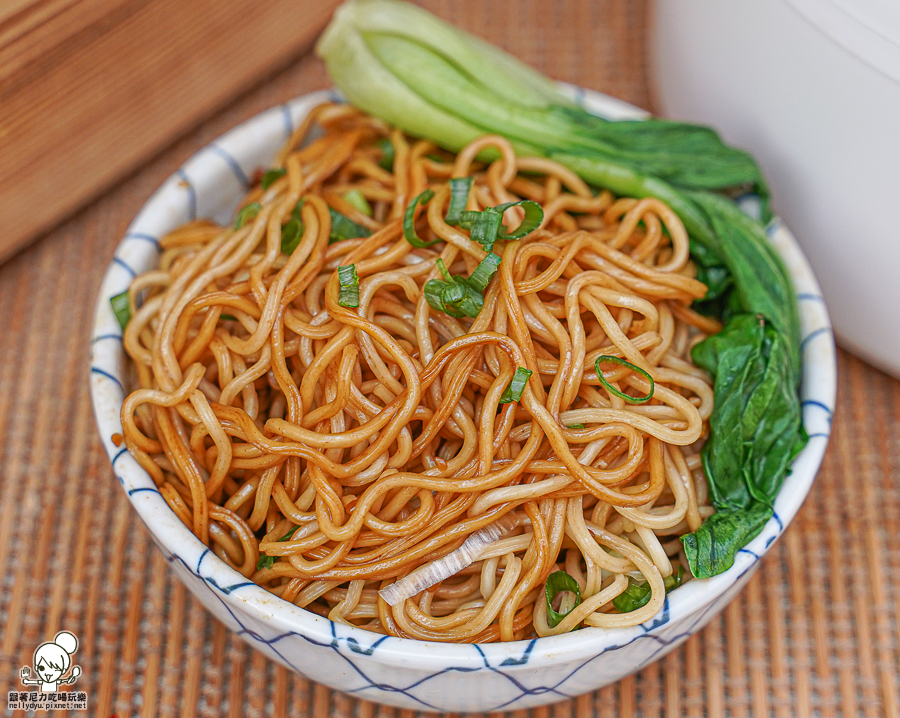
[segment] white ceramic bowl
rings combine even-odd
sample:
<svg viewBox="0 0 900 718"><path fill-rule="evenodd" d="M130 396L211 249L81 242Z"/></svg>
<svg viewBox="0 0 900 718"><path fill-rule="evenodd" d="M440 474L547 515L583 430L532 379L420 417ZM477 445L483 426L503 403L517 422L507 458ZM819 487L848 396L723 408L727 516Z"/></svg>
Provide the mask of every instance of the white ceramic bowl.
<svg viewBox="0 0 900 718"><path fill-rule="evenodd" d="M504 644L452 645L387 637L333 622L287 603L250 582L222 562L187 529L165 503L153 482L124 448L117 447L110 438L121 431L119 414L125 393L122 383L126 366L119 328L108 300L125 289L135 275L156 265L159 237L184 222L200 216L228 222L255 169L266 166L301 117L329 94L317 92L266 112L236 128L193 157L160 188L137 216L117 249L102 284L97 302L91 346L91 393L100 436L124 491L179 578L215 616L261 652L305 677L359 697L406 708L454 711L483 711L526 708L565 699L612 683L661 657L707 623L743 587L763 555L794 516L809 491L827 443L835 395L836 373L834 347L828 317L810 268L786 228L777 220L769 229L769 237L788 264L798 295L804 340L804 422L811 441L797 459L775 505L775 516L749 545L741 550L732 569L714 578L690 582L667 597L664 609L650 622L625 630L586 629L560 636ZM598 95L579 92L579 96L591 111L617 117L627 114L620 102Z"/></svg>
<svg viewBox="0 0 900 718"><path fill-rule="evenodd" d="M900 188L897 166L900 161L900 4L895 0L756 0L747 3L716 0L656 0L653 22L653 74L663 115L716 126L728 141L751 152L759 160L773 189L775 209L794 231L821 282L840 343L900 378L900 283L895 276L900 265L900 250L893 214Z"/></svg>

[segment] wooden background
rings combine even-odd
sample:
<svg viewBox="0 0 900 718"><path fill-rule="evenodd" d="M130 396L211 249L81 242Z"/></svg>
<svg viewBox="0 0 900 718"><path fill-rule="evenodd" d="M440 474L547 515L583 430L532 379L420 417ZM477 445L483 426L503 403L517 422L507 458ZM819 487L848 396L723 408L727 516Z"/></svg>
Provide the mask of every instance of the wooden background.
<svg viewBox="0 0 900 718"><path fill-rule="evenodd" d="M0 261L53 226L192 127L270 71L309 50L338 0L266 0L264 13L254 0L6 0L0 7L0 217L15 217L0 234Z"/></svg>
<svg viewBox="0 0 900 718"><path fill-rule="evenodd" d="M89 693L89 716L181 716L374 716L409 718L415 714L357 701L295 677L250 649L208 614L171 574L120 490L95 434L88 394L88 335L93 303L102 273L127 225L157 186L193 153L242 120L301 93L328 86L322 66L314 57L304 57L240 95L94 202L0 267L0 315L6 328L0 356L0 713L8 690L18 690L18 668L29 663L35 646L67 628L82 640L77 659L85 671L77 686ZM814 489L795 522L766 558L746 590L708 627L662 661L602 691L532 712L536 716L572 717L667 716L867 716L900 716L900 614L900 383L841 352L839 397L830 449ZM600 90L647 108L650 102L645 55L646 6L642 0L490 0L428 0L427 8L505 47L552 76Z"/></svg>

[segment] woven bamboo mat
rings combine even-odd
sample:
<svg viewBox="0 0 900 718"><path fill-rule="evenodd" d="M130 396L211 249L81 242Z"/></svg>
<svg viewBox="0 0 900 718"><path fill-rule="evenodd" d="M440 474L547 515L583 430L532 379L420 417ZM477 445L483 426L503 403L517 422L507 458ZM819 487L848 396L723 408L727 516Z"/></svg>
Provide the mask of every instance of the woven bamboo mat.
<svg viewBox="0 0 900 718"><path fill-rule="evenodd" d="M0 268L0 312L6 328L0 348L0 702L4 710L7 690L19 690L18 673L36 646L64 628L77 634L83 675L76 686L90 695L88 716L136 716L413 716L405 712L361 702L295 677L252 650L209 615L170 573L118 486L95 433L89 404L87 374L88 334L94 298L102 273L129 221L163 179L193 153L227 129L267 107L328 84L321 66L314 58L304 58L244 96L48 236ZM703 631L660 662L602 691L533 712L534 716L826 716L900 716L900 411L900 384L842 352L838 406L830 449L816 484L801 513L742 594ZM645 3L626 0L564 0L550 4L537 0L495 1L436 0L426 4L436 12L501 44L555 77L604 91L643 106L649 104L644 51Z"/></svg>

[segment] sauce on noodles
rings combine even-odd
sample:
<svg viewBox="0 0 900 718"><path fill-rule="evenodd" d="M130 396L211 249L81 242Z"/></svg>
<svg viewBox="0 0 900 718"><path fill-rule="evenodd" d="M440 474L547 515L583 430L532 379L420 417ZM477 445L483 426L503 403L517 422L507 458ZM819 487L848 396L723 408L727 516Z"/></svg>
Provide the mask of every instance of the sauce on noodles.
<svg viewBox="0 0 900 718"><path fill-rule="evenodd" d="M483 136L455 156L404 135L348 106L326 104L315 109L277 157L278 168L249 193L234 227L196 221L165 236L159 268L137 277L129 294L140 302L124 334L140 387L122 405L123 439L179 518L227 564L283 599L337 621L392 635L440 641L483 642L556 634L581 626L625 627L646 621L661 609L667 585L676 585L685 565L678 539L712 513L698 455L714 398L708 375L690 364L689 349L720 326L689 308L707 289L693 277L686 232L675 214L658 200L595 195L575 174L549 160L516 156L506 139ZM452 177L473 177L467 208L471 211L526 199L542 205L542 225L519 240L498 240L493 249L500 260L476 317L455 317L430 305L422 291L426 281L442 279L438 258L452 275L469 277L488 253L464 229L445 222ZM403 217L414 198L430 187L435 196L417 212L415 231L428 247L414 247L404 238ZM359 278L357 307L342 306L337 267L353 264ZM549 577L562 570L578 585L579 603L571 589L544 590ZM364 236L333 241L335 217L352 221ZM526 378L518 399L500 403L519 369ZM519 226L522 208L505 210L506 227ZM281 251L285 227L293 220L294 247ZM620 610L635 587L645 602ZM386 161L385 140L393 151L392 168Z"/></svg>

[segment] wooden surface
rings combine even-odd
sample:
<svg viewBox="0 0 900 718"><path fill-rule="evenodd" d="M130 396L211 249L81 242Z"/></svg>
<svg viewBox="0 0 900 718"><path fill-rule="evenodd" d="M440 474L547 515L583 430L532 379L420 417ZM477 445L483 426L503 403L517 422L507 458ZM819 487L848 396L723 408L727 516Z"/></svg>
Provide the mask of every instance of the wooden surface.
<svg viewBox="0 0 900 718"><path fill-rule="evenodd" d="M264 5L252 0L6 0L0 4L0 215L8 219L0 236L0 261L148 159L266 73L308 50L330 15L336 0L267 0Z"/></svg>
<svg viewBox="0 0 900 718"><path fill-rule="evenodd" d="M415 714L360 702L295 677L243 644L205 611L171 574L119 488L95 434L88 396L88 333L94 297L104 268L131 218L158 185L190 155L230 127L265 108L328 83L318 61L308 57L242 97L35 245L0 267L0 313L7 329L0 347L0 647L0 696L18 688L18 669L30 662L33 648L65 628L81 639L78 660L85 672L77 687L89 693L89 716L211 716L378 716L408 718ZM876 718L899 715L900 625L900 383L841 352L839 397L830 450L808 501L742 594L703 631L657 664L599 692L533 712L535 716L571 717L668 716L836 716ZM538 1L492 2L434 0L426 6L510 49L553 76L601 90L646 107L648 102L644 49L645 5L631 0L562 0L548 16Z"/></svg>

